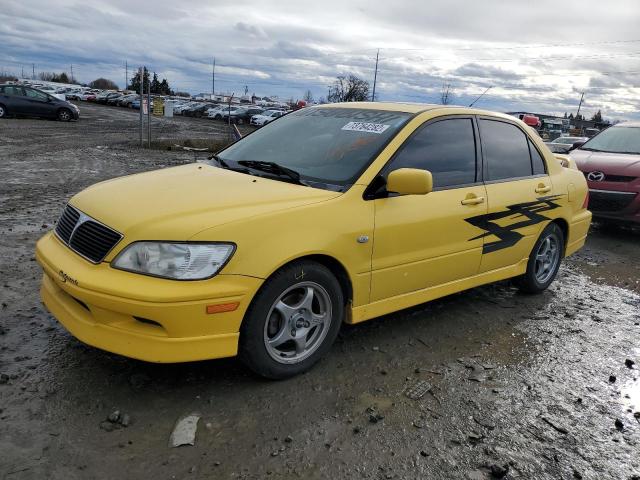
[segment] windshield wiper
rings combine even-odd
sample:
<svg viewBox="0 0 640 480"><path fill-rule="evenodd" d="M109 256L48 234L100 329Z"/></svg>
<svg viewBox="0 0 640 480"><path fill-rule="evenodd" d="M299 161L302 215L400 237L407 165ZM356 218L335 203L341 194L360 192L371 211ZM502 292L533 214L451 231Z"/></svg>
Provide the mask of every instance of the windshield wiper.
<svg viewBox="0 0 640 480"><path fill-rule="evenodd" d="M243 160L236 162L240 165L248 167L252 169L260 171L282 177L287 177L295 183L303 185L307 185L301 180L300 174L294 170L288 168L280 165L274 162L265 161Z"/></svg>
<svg viewBox="0 0 640 480"><path fill-rule="evenodd" d="M592 151L597 152L602 152L603 150L596 149L588 147L579 147L580 150Z"/></svg>
<svg viewBox="0 0 640 480"><path fill-rule="evenodd" d="M226 161L221 158L216 154L214 154L209 157L207 157L211 160L215 160L221 168L230 170L243 173L249 173L249 169L247 168L243 168L233 167L229 165Z"/></svg>
<svg viewBox="0 0 640 480"><path fill-rule="evenodd" d="M218 164L220 166L223 168L228 169L230 169L230 167L228 163L221 158L216 154L214 154L209 157L208 158L208 159L213 160L215 160Z"/></svg>

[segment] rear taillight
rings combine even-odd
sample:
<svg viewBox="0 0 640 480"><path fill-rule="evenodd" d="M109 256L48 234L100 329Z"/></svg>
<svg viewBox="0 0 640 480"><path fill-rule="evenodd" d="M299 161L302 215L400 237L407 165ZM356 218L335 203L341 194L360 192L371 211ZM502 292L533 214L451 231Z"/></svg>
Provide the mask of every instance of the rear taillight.
<svg viewBox="0 0 640 480"><path fill-rule="evenodd" d="M587 209L589 204L589 191L587 191L583 204L582 208L585 209Z"/></svg>

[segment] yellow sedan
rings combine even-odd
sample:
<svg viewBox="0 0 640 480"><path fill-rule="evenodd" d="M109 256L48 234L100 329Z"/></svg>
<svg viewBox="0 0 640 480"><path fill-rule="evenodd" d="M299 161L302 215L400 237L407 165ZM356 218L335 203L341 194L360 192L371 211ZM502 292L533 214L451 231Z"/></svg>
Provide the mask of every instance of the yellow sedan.
<svg viewBox="0 0 640 480"><path fill-rule="evenodd" d="M71 198L54 229L37 243L37 259L44 271L41 294L46 307L77 338L90 345L125 356L153 362L182 362L238 355L252 370L268 378L284 378L307 370L330 349L342 323L356 323L487 283L513 277L524 292L543 292L555 278L562 258L583 247L591 219L585 179L567 157L556 156L519 120L498 113L465 108L389 103L348 103L306 108L284 116L219 152L209 161L106 181L90 187Z"/></svg>

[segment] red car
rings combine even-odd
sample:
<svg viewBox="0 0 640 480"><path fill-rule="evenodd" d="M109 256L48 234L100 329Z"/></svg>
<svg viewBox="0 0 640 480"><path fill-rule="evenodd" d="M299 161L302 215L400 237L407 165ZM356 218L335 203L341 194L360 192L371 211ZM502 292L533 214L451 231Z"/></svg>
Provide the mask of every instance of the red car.
<svg viewBox="0 0 640 480"><path fill-rule="evenodd" d="M585 175L589 188L589 208L594 216L606 220L632 222L640 223L640 122L626 122L608 128L581 146L570 153L570 157L576 162L577 166Z"/></svg>

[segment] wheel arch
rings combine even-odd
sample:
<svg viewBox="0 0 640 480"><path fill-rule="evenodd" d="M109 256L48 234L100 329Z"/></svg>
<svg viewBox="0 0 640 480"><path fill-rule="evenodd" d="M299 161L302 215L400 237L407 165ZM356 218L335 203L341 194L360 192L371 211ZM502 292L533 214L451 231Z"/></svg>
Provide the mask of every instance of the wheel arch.
<svg viewBox="0 0 640 480"><path fill-rule="evenodd" d="M265 278L263 285L277 272L294 263L302 261L312 261L320 264L327 268L336 278L342 290L345 302L345 320L348 320L351 314L350 304L353 299L353 285L347 269L342 263L334 257L323 253L310 253L290 259L280 265Z"/></svg>

